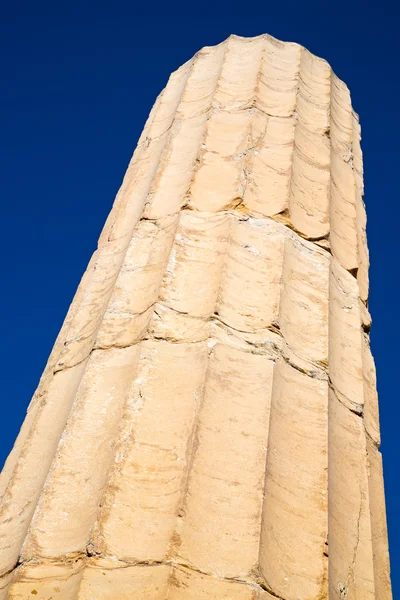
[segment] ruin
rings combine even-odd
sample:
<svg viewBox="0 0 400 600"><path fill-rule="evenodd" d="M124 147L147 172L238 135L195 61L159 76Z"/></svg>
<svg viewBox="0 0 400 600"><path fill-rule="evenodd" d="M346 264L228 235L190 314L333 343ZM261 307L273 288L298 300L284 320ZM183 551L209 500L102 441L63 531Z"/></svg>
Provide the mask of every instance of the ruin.
<svg viewBox="0 0 400 600"><path fill-rule="evenodd" d="M390 600L391 594L375 371L369 343L368 260L359 119L352 108L349 90L326 63L296 43L284 43L265 35L249 39L232 36L218 46L204 48L173 74L153 107L95 251L69 310L0 481L0 599L85 600L326 600Z"/></svg>

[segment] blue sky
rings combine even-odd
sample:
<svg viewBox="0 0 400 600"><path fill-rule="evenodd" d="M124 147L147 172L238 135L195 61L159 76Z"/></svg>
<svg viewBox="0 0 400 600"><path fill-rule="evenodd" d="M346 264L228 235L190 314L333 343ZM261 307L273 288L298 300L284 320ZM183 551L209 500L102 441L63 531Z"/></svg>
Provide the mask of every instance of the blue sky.
<svg viewBox="0 0 400 600"><path fill-rule="evenodd" d="M80 2L78 7L61 3L21 2L3 7L0 17L1 74L0 121L2 249L0 311L3 324L0 363L3 398L0 431L0 464L10 450L70 302L96 242L152 104L171 73L203 46L219 43L231 33L247 36L268 32L278 38L298 42L330 62L338 76L348 83L362 126L371 274L372 347L377 367L394 597L400 590L400 521L397 504L400 488L398 475L400 406L398 398L400 321L398 317L400 210L397 188L400 132L399 103L400 92L398 34L398 9L389 2L380 2L371 7L360 0L336 3L297 1L230 4L224 2L168 4L156 12L156 2L138 11L132 1L99 2Z"/></svg>

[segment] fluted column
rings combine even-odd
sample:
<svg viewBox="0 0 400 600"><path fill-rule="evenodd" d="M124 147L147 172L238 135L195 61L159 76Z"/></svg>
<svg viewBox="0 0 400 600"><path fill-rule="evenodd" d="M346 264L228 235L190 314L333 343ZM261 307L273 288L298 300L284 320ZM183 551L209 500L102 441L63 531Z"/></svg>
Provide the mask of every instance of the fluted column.
<svg viewBox="0 0 400 600"><path fill-rule="evenodd" d="M76 294L0 481L0 599L77 600L231 600L389 600L391 595L374 361L369 348L368 273L360 129L347 87L333 73L329 65L300 46L265 35L250 39L233 36L216 47L203 49L172 75L152 110L94 254Z"/></svg>

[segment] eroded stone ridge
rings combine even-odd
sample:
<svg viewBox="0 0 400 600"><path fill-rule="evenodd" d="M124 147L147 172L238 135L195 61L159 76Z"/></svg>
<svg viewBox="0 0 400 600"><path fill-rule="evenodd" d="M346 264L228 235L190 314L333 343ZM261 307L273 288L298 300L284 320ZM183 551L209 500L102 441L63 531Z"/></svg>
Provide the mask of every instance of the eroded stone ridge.
<svg viewBox="0 0 400 600"><path fill-rule="evenodd" d="M152 110L94 254L76 294L0 481L0 599L82 600L389 600L391 596L374 361L369 347L368 272L360 129L347 86L334 75L329 65L300 46L265 36L248 39L232 36L217 47L205 48L173 74Z"/></svg>

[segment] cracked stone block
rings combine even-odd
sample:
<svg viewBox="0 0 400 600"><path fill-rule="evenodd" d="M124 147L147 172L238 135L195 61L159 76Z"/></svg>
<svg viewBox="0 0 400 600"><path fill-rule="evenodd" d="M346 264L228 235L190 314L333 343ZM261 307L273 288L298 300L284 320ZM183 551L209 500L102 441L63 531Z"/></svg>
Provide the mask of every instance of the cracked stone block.
<svg viewBox="0 0 400 600"><path fill-rule="evenodd" d="M328 63L300 46L264 35L247 39L234 36L214 47L205 47L173 74L151 111L95 251L71 305L17 439L0 477L0 600L234 600L391 600L391 593L375 369L369 341L368 268L360 127L347 86L336 77Z"/></svg>

